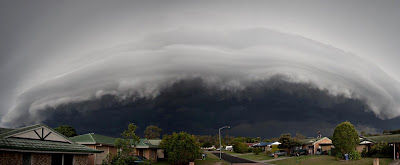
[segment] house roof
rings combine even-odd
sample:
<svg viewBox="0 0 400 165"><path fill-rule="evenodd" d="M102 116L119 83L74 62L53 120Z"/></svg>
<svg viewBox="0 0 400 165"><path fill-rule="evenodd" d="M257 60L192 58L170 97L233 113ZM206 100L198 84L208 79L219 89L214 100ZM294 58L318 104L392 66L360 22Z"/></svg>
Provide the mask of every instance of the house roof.
<svg viewBox="0 0 400 165"><path fill-rule="evenodd" d="M393 134L391 135L382 135L378 136L362 137L365 139L372 142L376 143L380 142L385 143L400 143L400 134Z"/></svg>
<svg viewBox="0 0 400 165"><path fill-rule="evenodd" d="M5 132L11 131L14 129L8 128L0 128L0 134L7 133Z"/></svg>
<svg viewBox="0 0 400 165"><path fill-rule="evenodd" d="M272 145L278 145L281 143L277 142L261 142L259 143L258 143L252 146L253 147L262 147Z"/></svg>
<svg viewBox="0 0 400 165"><path fill-rule="evenodd" d="M323 138L314 138L300 139L299 141L301 145L314 143L319 141L325 138L330 139L326 137L321 137Z"/></svg>
<svg viewBox="0 0 400 165"><path fill-rule="evenodd" d="M0 150L2 149L15 150L22 150L39 151L43 151L64 152L69 152L90 153L100 153L103 151L92 149L83 145L78 144L74 143L70 144L71 143L64 143L51 141L39 140L30 139L8 138L0 138Z"/></svg>
<svg viewBox="0 0 400 165"><path fill-rule="evenodd" d="M69 138L70 140L80 144L102 144L107 145L114 146L114 143L117 138L102 135L91 133L87 133L89 134L85 134L76 136Z"/></svg>
<svg viewBox="0 0 400 165"><path fill-rule="evenodd" d="M0 128L0 150L8 150L19 151L23 150L25 151L56 152L65 152L72 153L70 152L89 153L98 153L103 152L73 142L63 135L54 130L46 125L42 124L33 125L14 129L4 128ZM19 136L30 134L35 136ZM59 139L57 140L53 139L48 137L55 137ZM36 131L41 131L42 136ZM43 132L46 131L46 134Z"/></svg>
<svg viewBox="0 0 400 165"><path fill-rule="evenodd" d="M145 139L140 139L139 143L136 144L136 148L159 148L159 145L161 141L160 139L151 139L153 140Z"/></svg>

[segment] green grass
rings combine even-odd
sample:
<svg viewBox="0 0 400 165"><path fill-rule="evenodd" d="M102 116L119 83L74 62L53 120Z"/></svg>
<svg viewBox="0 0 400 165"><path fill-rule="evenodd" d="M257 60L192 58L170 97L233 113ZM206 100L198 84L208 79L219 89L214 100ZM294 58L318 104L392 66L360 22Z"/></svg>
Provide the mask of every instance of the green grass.
<svg viewBox="0 0 400 165"><path fill-rule="evenodd" d="M289 159L281 160L270 162L268 163L279 165L297 165L295 164L304 165L372 165L373 161L373 158L362 158L361 160L355 161L339 161L334 158L336 157L324 155L308 155L306 156L294 157ZM380 165L388 165L392 160L393 159L385 158L380 158Z"/></svg>
<svg viewBox="0 0 400 165"><path fill-rule="evenodd" d="M217 163L218 162L222 162L222 164L220 165L231 165L227 162L222 160L219 160L219 157L218 157L213 154L209 152L203 152L207 154L207 156L206 160L195 160L195 165L213 165ZM152 163L152 165L169 165L167 161L168 160L161 160L163 161L159 161L156 163Z"/></svg>
<svg viewBox="0 0 400 165"><path fill-rule="evenodd" d="M258 155L256 155L252 153L253 154L238 155L237 156L245 159L257 161L265 160L274 159L274 157L271 157L262 153L261 153Z"/></svg>
<svg viewBox="0 0 400 165"><path fill-rule="evenodd" d="M264 154L266 153L260 153L257 155L256 155L253 153L241 153L229 152L225 152L225 153L238 157L246 159L255 161L259 161L272 159L275 157L271 157L267 155Z"/></svg>
<svg viewBox="0 0 400 165"><path fill-rule="evenodd" d="M219 159L219 157L218 157L213 154L209 152L203 152L207 154L206 160L195 160L195 165L213 165L217 163L218 162L222 162L222 164L220 165L229 165L231 164L227 162Z"/></svg>

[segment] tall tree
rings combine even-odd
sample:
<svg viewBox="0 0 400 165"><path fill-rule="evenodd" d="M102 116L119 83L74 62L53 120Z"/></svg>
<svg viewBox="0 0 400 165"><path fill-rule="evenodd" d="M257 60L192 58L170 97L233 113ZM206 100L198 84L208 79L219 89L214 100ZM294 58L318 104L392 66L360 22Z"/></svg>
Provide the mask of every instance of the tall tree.
<svg viewBox="0 0 400 165"><path fill-rule="evenodd" d="M67 125L62 125L54 129L56 131L62 134L67 137L70 137L77 136L76 130L71 126Z"/></svg>
<svg viewBox="0 0 400 165"><path fill-rule="evenodd" d="M349 153L354 150L354 149L359 143L359 137L354 125L347 121L340 124L335 128L332 140L335 147L337 149L342 153Z"/></svg>
<svg viewBox="0 0 400 165"><path fill-rule="evenodd" d="M144 132L146 138L149 139L158 139L160 138L160 134L162 131L162 129L154 125L150 125L148 126L147 126Z"/></svg>
<svg viewBox="0 0 400 165"><path fill-rule="evenodd" d="M199 157L199 156L201 152L200 148L197 144L195 138L191 135L185 132L175 133L175 132L171 135L165 135L162 140L160 144L160 146L168 156L168 161L170 164L179 165L185 165Z"/></svg>
<svg viewBox="0 0 400 165"><path fill-rule="evenodd" d="M121 134L123 136L122 140L121 138L117 138L114 145L115 145L116 148L120 149L120 153L119 153L122 157L127 156L131 153L136 145L140 140L140 139L135 133L135 132L137 128L133 123L131 123L128 125L128 129L126 130ZM133 144L133 148L132 146Z"/></svg>
<svg viewBox="0 0 400 165"><path fill-rule="evenodd" d="M291 137L291 134L282 134L279 139L279 142L282 143L278 145L278 148L283 149L289 148L297 146L301 145L300 144L300 142L296 139Z"/></svg>

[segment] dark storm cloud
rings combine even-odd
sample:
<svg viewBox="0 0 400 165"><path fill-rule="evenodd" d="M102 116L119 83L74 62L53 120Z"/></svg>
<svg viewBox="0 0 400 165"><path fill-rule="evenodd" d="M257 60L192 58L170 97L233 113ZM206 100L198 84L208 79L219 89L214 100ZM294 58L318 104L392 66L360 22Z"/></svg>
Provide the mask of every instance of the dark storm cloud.
<svg viewBox="0 0 400 165"><path fill-rule="evenodd" d="M157 125L163 129L165 134L175 131L185 131L196 134L217 134L217 128L223 125L229 125L233 128L226 133L231 135L246 136L275 137L287 132L292 133L299 132L313 137L319 131L328 136L332 134L334 127L339 123L347 120L355 124L358 129L373 133L372 131L381 131L385 121L376 118L372 112L364 112L367 107L362 100L348 99L342 96L331 97L327 92L314 89L308 84L294 84L285 82L279 77L275 77L270 80L255 82L241 91L220 90L207 87L206 83L201 78L188 79L177 82L168 87L162 89L159 95L152 99L137 99L131 102L121 102L113 96L103 96L100 100L70 104L53 109L44 110L40 114L48 116L44 123L54 126L65 124L73 125L80 133L93 132L114 136L118 136L125 128L129 122L133 122L139 126L138 134L141 134L146 126L152 124ZM376 130L365 130L369 127ZM82 113L80 109L87 109Z"/></svg>
<svg viewBox="0 0 400 165"><path fill-rule="evenodd" d="M277 75L282 75L285 82L310 84L313 88L327 92L331 96L342 96L349 99L361 99L368 105L368 110L374 112L379 118L393 118L400 114L397 99L400 99L400 84L392 77L387 74L372 62L341 50L303 37L279 32L263 28L250 29L236 30L229 32L188 29L180 29L167 32L157 33L132 43L119 45L81 58L68 66L69 70L65 70L56 75L42 80L37 84L28 84L32 88L21 92L9 111L2 119L2 125L23 125L40 122L46 119L46 115L38 115L43 110L49 108L56 109L60 106L99 99L105 95L111 95L116 97L120 100L144 98L150 99L158 96L161 89L183 79L198 77L202 78L208 86L217 90L242 91L255 82L267 80ZM57 72L57 69L53 69L49 72Z"/></svg>

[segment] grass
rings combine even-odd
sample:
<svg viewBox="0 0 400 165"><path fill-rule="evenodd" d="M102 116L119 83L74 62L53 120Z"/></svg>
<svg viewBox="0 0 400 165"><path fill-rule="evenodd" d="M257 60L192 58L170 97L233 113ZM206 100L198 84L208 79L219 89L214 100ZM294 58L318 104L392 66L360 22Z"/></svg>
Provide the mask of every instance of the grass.
<svg viewBox="0 0 400 165"><path fill-rule="evenodd" d="M270 163L278 165L297 165L295 164L304 165L322 165L320 164L327 165L372 165L373 161L373 158L362 158L361 160L355 161L339 161L334 158L336 157L325 155L307 155L305 156L295 157L288 159L269 162ZM380 165L388 165L392 160L393 159L385 158L380 158Z"/></svg>
<svg viewBox="0 0 400 165"><path fill-rule="evenodd" d="M223 160L220 160L219 157L216 156L210 152L203 152L207 154L206 160L195 160L195 165L212 165L217 163L218 162L222 162L222 164L220 165L229 165L231 164Z"/></svg>
<svg viewBox="0 0 400 165"><path fill-rule="evenodd" d="M256 155L253 153L241 153L229 152L225 152L225 153L238 157L246 159L255 161L259 161L272 159L275 157L270 157L269 155L265 155L265 153L260 153L257 155Z"/></svg>
<svg viewBox="0 0 400 165"><path fill-rule="evenodd" d="M229 165L231 164L227 162L222 160L219 160L219 157L218 157L213 154L209 152L203 152L207 154L207 156L206 160L195 160L195 165L213 165L217 163L218 162L222 162L222 164L220 165ZM168 160L161 160L163 161L159 161L156 163L152 163L152 165L169 165L167 161Z"/></svg>

